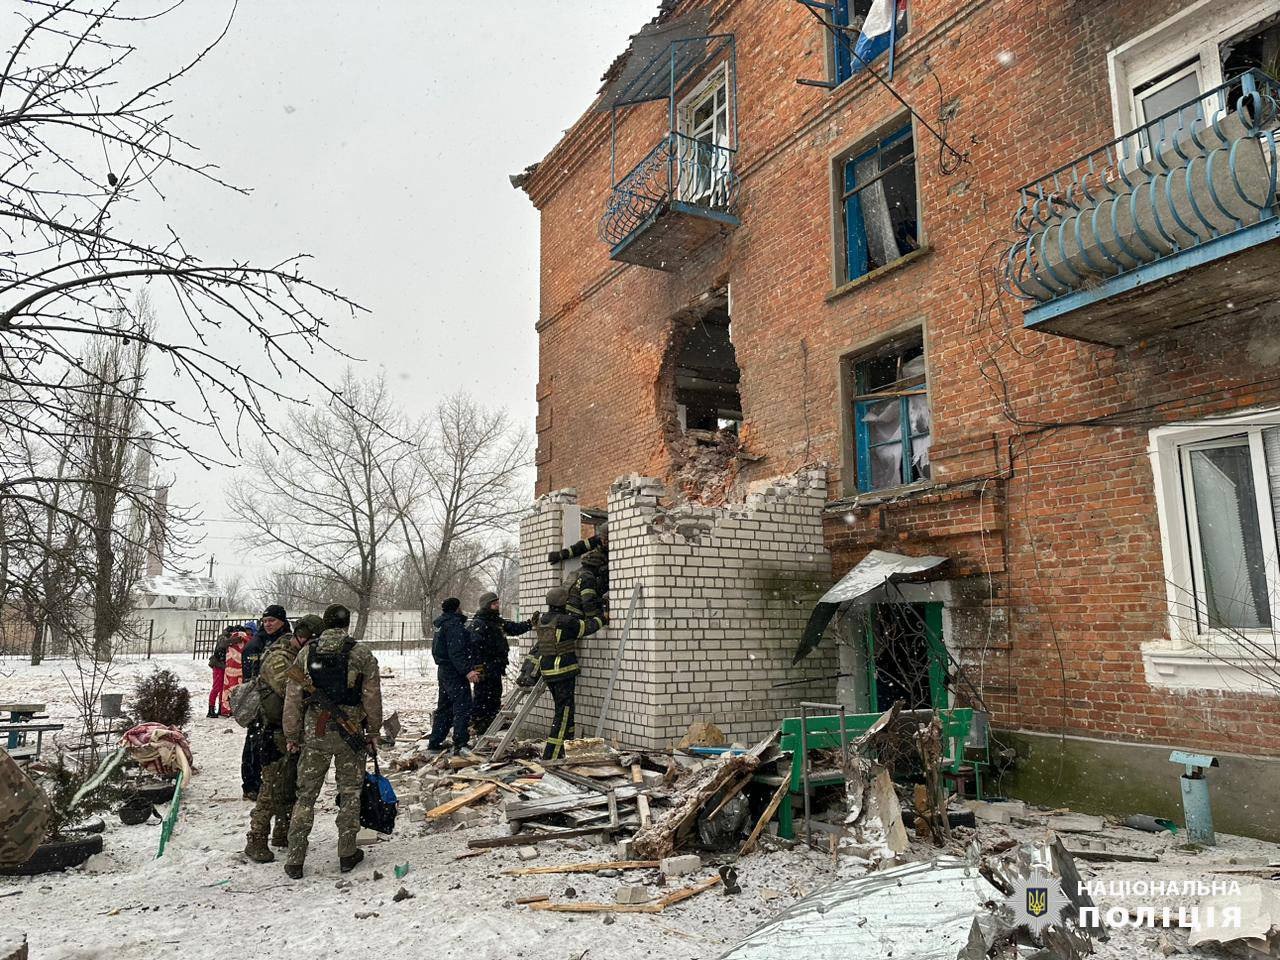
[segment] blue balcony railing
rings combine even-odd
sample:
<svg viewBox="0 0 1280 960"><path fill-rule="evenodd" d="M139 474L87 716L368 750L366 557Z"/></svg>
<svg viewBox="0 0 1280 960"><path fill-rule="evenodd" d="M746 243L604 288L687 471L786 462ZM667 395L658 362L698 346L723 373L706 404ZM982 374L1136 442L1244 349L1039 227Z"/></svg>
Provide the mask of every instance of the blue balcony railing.
<svg viewBox="0 0 1280 960"><path fill-rule="evenodd" d="M1250 71L1023 187L1014 224L1019 236L1005 256L1005 281L1010 292L1037 304L1026 313L1028 326L1211 260L1278 237L1277 118L1280 113L1280 82L1259 71Z"/></svg>
<svg viewBox="0 0 1280 960"><path fill-rule="evenodd" d="M599 238L616 248L648 225L662 213L670 209L734 223L739 181L732 167L735 150L671 131L629 172L614 185L606 210L599 223Z"/></svg>

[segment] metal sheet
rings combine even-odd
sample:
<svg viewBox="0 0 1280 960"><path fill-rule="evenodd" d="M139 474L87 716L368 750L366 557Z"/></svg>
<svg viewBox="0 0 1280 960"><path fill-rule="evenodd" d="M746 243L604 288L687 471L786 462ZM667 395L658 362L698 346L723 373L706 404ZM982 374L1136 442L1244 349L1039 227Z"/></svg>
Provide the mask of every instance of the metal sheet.
<svg viewBox="0 0 1280 960"><path fill-rule="evenodd" d="M919 574L945 563L946 558L933 556L919 557L910 557L879 550L873 550L819 599L819 603L835 604L856 601L893 580Z"/></svg>
<svg viewBox="0 0 1280 960"><path fill-rule="evenodd" d="M941 857L932 861L916 862L848 880L839 881L803 899L757 929L721 956L720 960L843 960L890 956L907 960L977 960L984 956L997 927L983 903L1000 898L1000 893L961 858Z"/></svg>
<svg viewBox="0 0 1280 960"><path fill-rule="evenodd" d="M677 82L706 55L706 44L693 42L693 38L703 37L708 33L709 11L703 7L682 17L647 25L631 38L628 48L606 78L596 110L609 111L621 100L628 103L667 98L669 93L670 65L664 56L673 42L679 42L676 67Z"/></svg>

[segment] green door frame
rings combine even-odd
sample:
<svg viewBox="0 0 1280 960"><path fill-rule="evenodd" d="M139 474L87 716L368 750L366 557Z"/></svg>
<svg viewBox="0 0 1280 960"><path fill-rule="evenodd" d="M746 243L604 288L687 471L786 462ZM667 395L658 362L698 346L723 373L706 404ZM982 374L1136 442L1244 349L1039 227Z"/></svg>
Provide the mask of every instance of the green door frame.
<svg viewBox="0 0 1280 960"><path fill-rule="evenodd" d="M931 705L934 709L943 710L949 707L946 682L948 657L943 637L942 616L943 604L939 602L930 602L917 605L923 607L929 662L928 667ZM867 684L870 713L879 711L875 659L874 617L868 616L864 630L864 644L866 656Z"/></svg>

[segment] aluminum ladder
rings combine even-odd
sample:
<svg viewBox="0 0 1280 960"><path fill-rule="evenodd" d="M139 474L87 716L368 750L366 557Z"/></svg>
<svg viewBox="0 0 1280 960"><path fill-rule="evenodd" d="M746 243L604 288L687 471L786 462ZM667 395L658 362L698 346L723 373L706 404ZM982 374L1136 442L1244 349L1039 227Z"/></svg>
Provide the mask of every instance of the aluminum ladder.
<svg viewBox="0 0 1280 960"><path fill-rule="evenodd" d="M489 762L500 761L505 755L520 728L541 697L546 687L545 679L540 676L533 687L514 686L487 730L478 738L473 746L474 751L483 751L490 742L496 741L497 745L494 750Z"/></svg>

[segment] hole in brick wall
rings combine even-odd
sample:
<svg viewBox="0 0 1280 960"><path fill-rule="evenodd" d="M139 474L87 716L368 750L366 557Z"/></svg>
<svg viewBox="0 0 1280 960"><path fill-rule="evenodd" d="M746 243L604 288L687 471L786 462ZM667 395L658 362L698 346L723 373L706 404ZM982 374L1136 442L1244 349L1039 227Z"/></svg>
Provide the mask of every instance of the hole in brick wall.
<svg viewBox="0 0 1280 960"><path fill-rule="evenodd" d="M661 371L659 386L660 408L675 487L685 499L703 503L723 502L736 477L740 448L739 435L743 420L739 370L734 349L727 291L721 291L698 309L676 317Z"/></svg>

